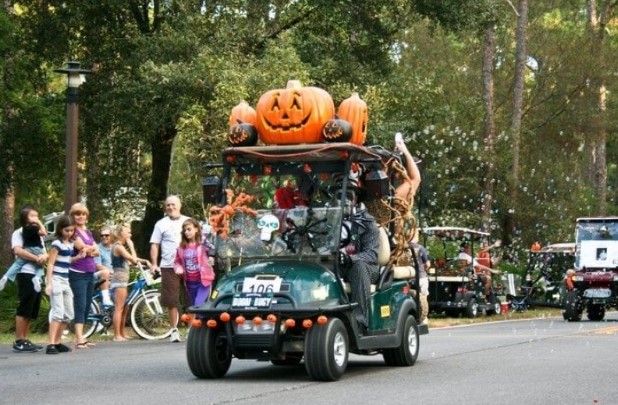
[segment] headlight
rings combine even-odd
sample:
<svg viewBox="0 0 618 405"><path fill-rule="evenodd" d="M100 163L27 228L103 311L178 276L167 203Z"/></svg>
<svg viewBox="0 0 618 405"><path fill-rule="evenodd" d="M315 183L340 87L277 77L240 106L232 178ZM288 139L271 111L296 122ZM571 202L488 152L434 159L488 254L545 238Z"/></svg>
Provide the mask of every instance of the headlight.
<svg viewBox="0 0 618 405"><path fill-rule="evenodd" d="M259 324L255 324L252 320L248 320L243 323L236 326L236 331L238 334L257 333L273 333L275 324L272 322L265 320Z"/></svg>

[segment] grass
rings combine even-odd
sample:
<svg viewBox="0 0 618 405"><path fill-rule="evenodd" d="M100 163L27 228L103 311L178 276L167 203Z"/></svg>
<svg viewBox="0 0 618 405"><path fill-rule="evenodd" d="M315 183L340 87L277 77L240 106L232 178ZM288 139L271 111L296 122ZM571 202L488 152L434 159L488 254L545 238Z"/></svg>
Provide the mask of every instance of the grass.
<svg viewBox="0 0 618 405"><path fill-rule="evenodd" d="M435 315L429 317L429 328L438 328L476 324L487 322L524 319L533 319L553 317L561 317L562 311L561 309L553 308L540 308L538 309L531 309L524 311L513 312L511 311L505 314L503 314L488 316L480 315L475 318L467 318L463 317L455 318L450 318L443 315Z"/></svg>

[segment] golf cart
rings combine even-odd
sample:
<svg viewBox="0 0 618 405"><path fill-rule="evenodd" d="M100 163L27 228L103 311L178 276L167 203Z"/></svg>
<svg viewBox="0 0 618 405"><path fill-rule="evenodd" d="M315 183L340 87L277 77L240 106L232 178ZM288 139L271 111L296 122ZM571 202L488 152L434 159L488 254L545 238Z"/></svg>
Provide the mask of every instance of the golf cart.
<svg viewBox="0 0 618 405"><path fill-rule="evenodd" d="M497 296L497 292L492 285L488 299L483 293L483 284L470 263L464 263L459 259L460 247L462 243L468 244L471 249L470 256L474 257L481 245L482 240L489 237L488 233L460 227L426 227L421 230L425 245L428 249L432 258L432 266L429 271L429 305L430 311L438 314L443 313L451 317L465 316L469 318L474 318L480 313L491 315L501 313L501 303Z"/></svg>
<svg viewBox="0 0 618 405"><path fill-rule="evenodd" d="M569 321L580 321L584 310L586 310L588 319L594 321L599 321L604 319L606 309L618 306L618 217L586 217L577 219L576 230L575 264L574 269L568 271L565 279L566 291L563 308L563 318Z"/></svg>
<svg viewBox="0 0 618 405"><path fill-rule="evenodd" d="M212 164L207 167L217 173L203 180L204 202L211 205L210 220L214 234L216 269L220 276L207 303L188 308L200 320L193 325L187 339L187 360L191 372L199 378L221 378L228 372L233 358L266 361L279 366L296 366L302 362L311 379L326 381L339 380L347 366L349 353L364 355L381 354L388 366L412 366L417 359L420 345L419 334L429 333L427 327L419 325L418 281L410 282L415 276L413 266L395 266L391 264L390 229L381 227L380 253L378 259L381 269L379 280L371 286L369 325L366 330L356 322L353 311L357 304L349 299L349 287L341 277L339 254L345 243L347 224L351 218L344 214L344 203L336 198L340 191L345 194L354 168L364 168L361 179L368 197L388 201L393 189L392 178L387 161L393 158L392 153L377 147L367 147L343 143L231 147L224 150L221 164ZM296 185L294 200L301 201L303 205L283 208L275 204L275 196L285 185Z"/></svg>
<svg viewBox="0 0 618 405"><path fill-rule="evenodd" d="M565 293L564 280L568 270L573 268L574 263L575 243L556 243L541 247L530 249L528 264L522 277L518 295L507 294L507 299L510 303L510 307L518 312L532 307L548 307L561 308Z"/></svg>

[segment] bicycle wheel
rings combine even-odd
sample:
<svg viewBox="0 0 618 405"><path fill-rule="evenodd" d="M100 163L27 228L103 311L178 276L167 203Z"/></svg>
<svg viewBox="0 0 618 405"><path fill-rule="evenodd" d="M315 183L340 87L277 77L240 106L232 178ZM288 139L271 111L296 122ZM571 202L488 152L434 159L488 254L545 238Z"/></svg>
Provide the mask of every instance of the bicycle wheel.
<svg viewBox="0 0 618 405"><path fill-rule="evenodd" d="M171 333L169 314L167 308L162 307L160 301L161 293L157 290L150 290L141 295L132 306L131 311L131 326L140 337L149 340L154 340L163 339L169 337Z"/></svg>

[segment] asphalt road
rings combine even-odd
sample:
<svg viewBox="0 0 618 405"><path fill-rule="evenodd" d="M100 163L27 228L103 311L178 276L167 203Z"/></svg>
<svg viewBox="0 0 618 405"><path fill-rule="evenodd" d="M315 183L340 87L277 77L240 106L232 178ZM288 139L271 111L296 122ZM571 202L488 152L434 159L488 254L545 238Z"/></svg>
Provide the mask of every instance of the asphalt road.
<svg viewBox="0 0 618 405"><path fill-rule="evenodd" d="M133 341L122 343L102 342L92 349L51 356L43 353L13 353L9 345L0 345L0 404L63 404L72 403L155 404L190 403L211 404L413 404L618 404L618 313L609 312L606 321L569 323L557 318L511 321L432 330L421 338L421 350L418 362L412 368L390 368L385 366L381 356L365 357L351 355L347 371L339 382L319 383L309 379L303 367L277 367L265 362L234 360L228 374L223 379L211 381L194 379L186 363L184 343Z"/></svg>

